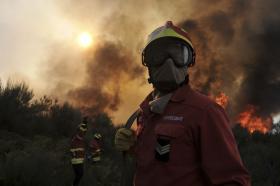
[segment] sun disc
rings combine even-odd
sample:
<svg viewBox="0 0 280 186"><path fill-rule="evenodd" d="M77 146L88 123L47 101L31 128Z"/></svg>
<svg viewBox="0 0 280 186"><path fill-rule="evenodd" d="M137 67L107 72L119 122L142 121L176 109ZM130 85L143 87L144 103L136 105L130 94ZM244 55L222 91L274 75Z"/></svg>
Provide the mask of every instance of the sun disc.
<svg viewBox="0 0 280 186"><path fill-rule="evenodd" d="M84 32L80 34L78 38L78 41L81 46L85 48L89 47L92 43L92 37L89 33L85 32Z"/></svg>

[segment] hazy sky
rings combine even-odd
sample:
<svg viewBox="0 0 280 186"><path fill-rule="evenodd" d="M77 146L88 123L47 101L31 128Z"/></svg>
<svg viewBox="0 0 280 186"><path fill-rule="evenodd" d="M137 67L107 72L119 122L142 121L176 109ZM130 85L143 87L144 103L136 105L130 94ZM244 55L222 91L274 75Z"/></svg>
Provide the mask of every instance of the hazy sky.
<svg viewBox="0 0 280 186"><path fill-rule="evenodd" d="M135 59L131 63L138 63L140 67L140 53L145 38L150 31L156 27L162 25L167 20L178 17L178 12L171 9L163 15L164 9L160 6L156 6L158 1L138 1L132 2L106 0L102 1L82 0L83 1L60 0L0 0L0 78L3 84L9 79L27 82L30 87L34 90L36 95L41 95L46 94L61 97L69 90L80 85L86 77L85 73L86 64L85 54L88 49L81 48L77 42L77 38L80 33L85 31L91 33L93 37L93 44L92 48L105 37L109 40L117 40L125 45L130 45L131 52ZM121 115L125 119L140 102L151 88L149 85L143 85L144 77L139 80L134 80L143 87L141 90L129 90L137 83L133 82L128 82L122 87L121 92L125 97L126 101L123 101L117 115ZM115 119L122 122L122 119Z"/></svg>
<svg viewBox="0 0 280 186"><path fill-rule="evenodd" d="M86 31L90 32L94 35L102 35L106 34L106 30L100 30L105 28L109 30L108 37L121 37L123 33L119 32L120 36L112 35L113 30L116 26L116 20L123 24L122 22L130 19L125 18L131 14L131 23L129 26L133 31L132 25L134 20L137 26L142 24L143 27L139 28L146 34L136 35L141 40L145 39L146 35L150 31L157 26L159 26L172 17L176 18L179 14L170 7L168 12L163 9L157 1L151 1L131 2L107 0L99 1L95 0L82 0L78 2L67 0L0 0L0 70L0 76L3 81L10 77L17 76L26 80L33 84L35 79L40 81L40 69L48 65L46 62L53 51L49 51L56 46L67 46L75 47L77 35L81 32ZM115 20L111 19L116 15ZM123 34L131 35L128 32ZM120 19L123 15L124 20ZM119 28L121 31L121 24Z"/></svg>
<svg viewBox="0 0 280 186"><path fill-rule="evenodd" d="M71 42L71 39L78 30L73 24L62 15L58 7L53 3L56 1L48 0L47 1L41 0L1 0L0 13L0 74L2 80L5 81L9 78L16 79L22 79L26 81L36 88L43 88L40 70L49 64L45 63L49 54L49 48L57 42Z"/></svg>

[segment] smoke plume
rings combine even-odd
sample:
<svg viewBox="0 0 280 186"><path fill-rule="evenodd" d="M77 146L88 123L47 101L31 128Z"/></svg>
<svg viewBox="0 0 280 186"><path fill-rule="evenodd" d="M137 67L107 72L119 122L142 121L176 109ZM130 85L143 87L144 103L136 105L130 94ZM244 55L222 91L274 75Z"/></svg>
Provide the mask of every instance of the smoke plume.
<svg viewBox="0 0 280 186"><path fill-rule="evenodd" d="M274 14L279 11L280 4L276 1L269 1L265 3L258 1L253 2L251 1L219 1L224 7L222 11L219 7L206 13L205 12L196 14L193 18L182 21L180 25L184 28L189 31L196 46L198 58L196 67L192 72L192 83L199 89L208 94L218 94L219 90L230 96L231 110L231 114L235 115L243 110L246 105L253 105L257 107L260 115L268 116L272 113L278 113L280 109L279 103L280 99L280 75L279 70L280 66L279 59L279 43L280 39L279 34L280 29L279 14ZM211 7L212 1L205 1L203 5ZM268 10L262 12L260 10Z"/></svg>
<svg viewBox="0 0 280 186"><path fill-rule="evenodd" d="M120 91L122 83L126 80L131 81L143 74L143 70L136 65L132 63L133 58L130 54L130 52L119 43L104 41L102 44L98 45L95 52L89 53L87 60L86 71L87 75L85 83L80 87L69 91L69 97L74 100L74 103L82 108L85 113L90 114L96 114L101 112L105 112L116 111L120 103Z"/></svg>

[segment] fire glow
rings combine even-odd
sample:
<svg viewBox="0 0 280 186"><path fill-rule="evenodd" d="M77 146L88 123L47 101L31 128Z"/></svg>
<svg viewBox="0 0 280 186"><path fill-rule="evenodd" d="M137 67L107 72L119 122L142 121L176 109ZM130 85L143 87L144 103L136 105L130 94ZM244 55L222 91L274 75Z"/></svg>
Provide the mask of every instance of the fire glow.
<svg viewBox="0 0 280 186"><path fill-rule="evenodd" d="M245 110L239 114L236 121L244 128L245 128L251 133L255 132L256 131L260 132L264 134L270 131L272 127L272 124L273 122L271 117L268 117L264 118L257 115L257 112L258 108L252 105L247 105L245 108ZM229 98L225 93L221 92L218 96L214 97L212 96L210 97L214 98L215 102L221 106L225 109L228 105L228 98Z"/></svg>
<svg viewBox="0 0 280 186"><path fill-rule="evenodd" d="M270 117L263 118L259 116L256 113L258 108L252 105L247 105L245 111L239 114L237 121L242 127L247 128L250 133L252 133L256 131L260 132L264 134L271 130L272 124L272 118Z"/></svg>
<svg viewBox="0 0 280 186"><path fill-rule="evenodd" d="M227 107L228 103L228 97L225 93L221 92L216 98L215 96L215 102L221 106L225 109Z"/></svg>

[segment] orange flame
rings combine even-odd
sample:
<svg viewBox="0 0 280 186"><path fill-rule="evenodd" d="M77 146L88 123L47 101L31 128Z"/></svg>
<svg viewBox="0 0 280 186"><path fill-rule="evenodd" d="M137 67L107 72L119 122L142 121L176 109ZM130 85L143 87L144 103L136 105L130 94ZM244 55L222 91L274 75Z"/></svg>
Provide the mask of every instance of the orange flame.
<svg viewBox="0 0 280 186"><path fill-rule="evenodd" d="M255 131L258 131L264 134L271 130L272 126L272 119L271 117L263 118L256 115L257 107L256 107L252 105L247 105L246 110L243 112L239 114L238 119L237 119L241 126L248 129L249 132L252 133Z"/></svg>
<svg viewBox="0 0 280 186"><path fill-rule="evenodd" d="M228 97L225 93L221 92L218 96L215 97L215 102L224 108L226 108L228 104Z"/></svg>

